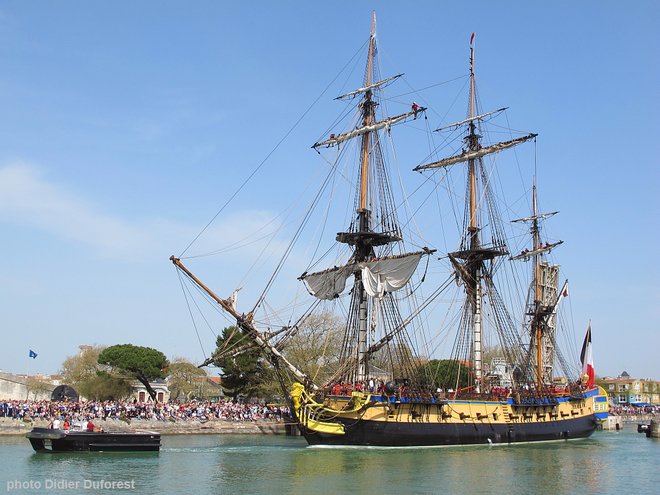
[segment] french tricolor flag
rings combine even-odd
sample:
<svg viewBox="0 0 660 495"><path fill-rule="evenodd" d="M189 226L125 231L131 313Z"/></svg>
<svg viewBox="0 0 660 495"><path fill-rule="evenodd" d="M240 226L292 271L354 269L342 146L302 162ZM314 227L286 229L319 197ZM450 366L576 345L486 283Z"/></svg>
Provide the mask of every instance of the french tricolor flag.
<svg viewBox="0 0 660 495"><path fill-rule="evenodd" d="M587 376L587 387L593 387L595 379L595 375L592 356L591 333L590 323L583 344L580 356L582 367L582 376Z"/></svg>

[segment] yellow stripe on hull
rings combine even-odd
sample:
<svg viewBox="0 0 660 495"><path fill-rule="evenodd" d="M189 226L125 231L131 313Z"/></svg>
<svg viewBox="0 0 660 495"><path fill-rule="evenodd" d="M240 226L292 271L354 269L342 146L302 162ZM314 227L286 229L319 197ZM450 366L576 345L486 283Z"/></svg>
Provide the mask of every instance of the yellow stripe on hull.
<svg viewBox="0 0 660 495"><path fill-rule="evenodd" d="M312 431L341 435L345 434L343 423L363 421L380 422L391 424L428 424L463 425L470 424L491 426L544 424L566 420L573 420L593 416L597 408L593 397L579 399L567 400L553 404L514 404L496 401L452 400L437 402L399 402L371 401L370 395L353 393L352 397L327 397L323 403L316 403L303 389L298 389L299 394L294 401L296 412L302 425Z"/></svg>

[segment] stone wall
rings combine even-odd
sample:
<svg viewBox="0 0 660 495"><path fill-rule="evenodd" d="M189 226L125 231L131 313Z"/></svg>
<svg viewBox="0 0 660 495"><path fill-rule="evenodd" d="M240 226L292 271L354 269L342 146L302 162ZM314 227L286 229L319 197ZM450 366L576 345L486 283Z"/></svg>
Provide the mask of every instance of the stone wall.
<svg viewBox="0 0 660 495"><path fill-rule="evenodd" d="M27 378L8 373L0 372L0 400L24 400L28 399L33 400L50 400L52 390L54 389L56 385L51 385L51 390L47 391L37 392L35 397L35 391L29 391L29 397L28 394Z"/></svg>
<svg viewBox="0 0 660 495"><path fill-rule="evenodd" d="M281 422L264 420L248 422L235 422L219 420L202 422L196 421L181 421L177 422L163 421L134 420L129 424L119 420L95 420L94 425L108 431L145 430L155 431L163 435L174 434L285 434L285 423ZM0 418L0 435L19 435L27 433L34 427L48 427L50 422L39 420L33 421L24 421L7 418Z"/></svg>

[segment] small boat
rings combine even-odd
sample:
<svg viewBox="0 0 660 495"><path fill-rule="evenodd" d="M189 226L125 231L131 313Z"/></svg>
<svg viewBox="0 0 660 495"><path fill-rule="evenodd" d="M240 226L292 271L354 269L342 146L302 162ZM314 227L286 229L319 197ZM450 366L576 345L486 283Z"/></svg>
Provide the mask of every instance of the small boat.
<svg viewBox="0 0 660 495"><path fill-rule="evenodd" d="M26 434L33 448L37 452L57 453L62 452L133 452L160 451L160 433L148 431L113 432L54 429L50 428L36 427Z"/></svg>
<svg viewBox="0 0 660 495"><path fill-rule="evenodd" d="M649 424L638 424L637 429L638 433L644 433L647 438L660 438L660 424L652 419Z"/></svg>

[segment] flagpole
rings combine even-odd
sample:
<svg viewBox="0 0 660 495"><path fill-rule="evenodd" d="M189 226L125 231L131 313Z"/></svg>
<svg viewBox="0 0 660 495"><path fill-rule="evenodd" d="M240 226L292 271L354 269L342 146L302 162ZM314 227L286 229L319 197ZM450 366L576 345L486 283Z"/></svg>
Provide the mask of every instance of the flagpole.
<svg viewBox="0 0 660 495"><path fill-rule="evenodd" d="M26 389L26 400L29 400L29 396L30 388L29 390L30 377L30 373L31 365L28 364L25 383ZM36 352L31 349L29 349L28 356L28 358L34 360L38 355ZM29 360L28 363L30 362Z"/></svg>
<svg viewBox="0 0 660 495"><path fill-rule="evenodd" d="M34 359L31 356L31 349L28 355L28 363L25 382L26 392L26 401L30 400L29 399L29 391L30 393L29 386L29 382L31 364L30 366L29 362L30 364L30 359Z"/></svg>

